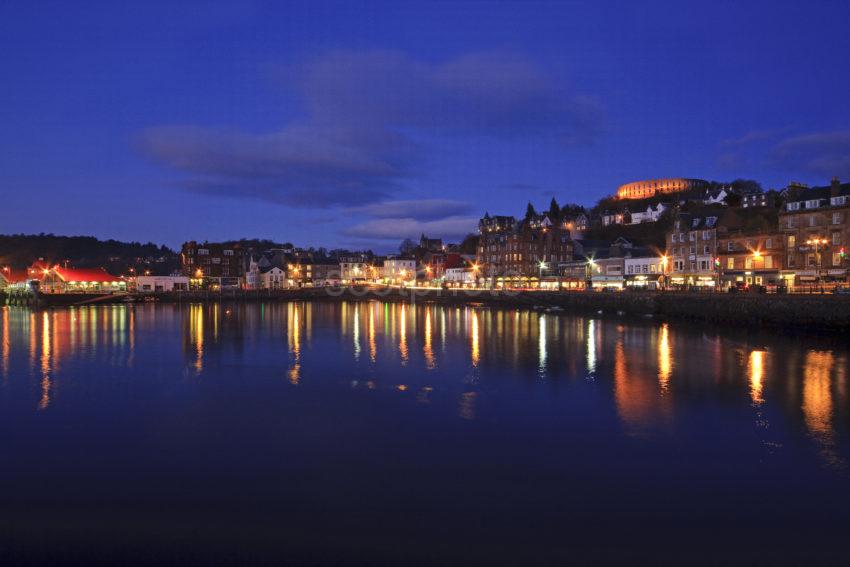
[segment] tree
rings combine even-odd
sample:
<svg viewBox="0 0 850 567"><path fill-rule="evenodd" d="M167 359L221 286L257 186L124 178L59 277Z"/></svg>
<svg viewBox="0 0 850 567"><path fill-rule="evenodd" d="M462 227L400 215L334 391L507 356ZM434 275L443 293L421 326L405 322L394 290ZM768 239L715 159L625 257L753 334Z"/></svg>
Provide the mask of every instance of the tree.
<svg viewBox="0 0 850 567"><path fill-rule="evenodd" d="M560 219L560 208L554 196L551 200L548 215L551 221L556 222Z"/></svg>
<svg viewBox="0 0 850 567"><path fill-rule="evenodd" d="M409 238L405 238L399 246L399 250L400 254L405 255L411 255L415 253L417 246L413 240Z"/></svg>
<svg viewBox="0 0 850 567"><path fill-rule="evenodd" d="M526 221L537 215L537 213L534 207L531 202L528 202L525 218Z"/></svg>

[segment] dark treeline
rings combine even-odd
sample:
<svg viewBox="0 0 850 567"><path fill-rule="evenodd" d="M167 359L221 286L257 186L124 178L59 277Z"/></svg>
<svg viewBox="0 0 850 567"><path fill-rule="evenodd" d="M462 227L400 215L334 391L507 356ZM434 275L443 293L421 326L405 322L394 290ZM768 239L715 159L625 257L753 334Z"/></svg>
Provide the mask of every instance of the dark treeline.
<svg viewBox="0 0 850 567"><path fill-rule="evenodd" d="M21 269L41 258L48 263L62 265L66 263L75 267L86 268L104 267L111 273L118 275L133 269L140 271L148 270L152 273L169 273L179 266L179 257L176 252L165 246L152 243L124 242L111 239L102 240L89 236L60 236L42 233L35 235L0 235L0 265Z"/></svg>

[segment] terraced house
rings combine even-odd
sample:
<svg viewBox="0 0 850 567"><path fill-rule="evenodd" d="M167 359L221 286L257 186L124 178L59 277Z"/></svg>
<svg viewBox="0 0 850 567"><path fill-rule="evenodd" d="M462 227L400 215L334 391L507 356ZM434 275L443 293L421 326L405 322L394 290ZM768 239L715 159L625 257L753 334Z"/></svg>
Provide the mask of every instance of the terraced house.
<svg viewBox="0 0 850 567"><path fill-rule="evenodd" d="M833 178L830 186L809 188L792 187L786 190L785 204L779 216L779 228L783 235L786 253L786 268L794 279L796 285L848 283L848 267L847 249L850 244L850 184L842 184L837 178Z"/></svg>

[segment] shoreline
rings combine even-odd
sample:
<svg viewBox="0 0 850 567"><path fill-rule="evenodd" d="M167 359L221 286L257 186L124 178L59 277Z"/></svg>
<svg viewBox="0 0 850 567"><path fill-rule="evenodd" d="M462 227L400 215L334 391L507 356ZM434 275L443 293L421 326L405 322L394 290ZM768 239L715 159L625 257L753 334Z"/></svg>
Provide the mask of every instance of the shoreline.
<svg viewBox="0 0 850 567"><path fill-rule="evenodd" d="M792 330L845 331L850 329L850 298L830 295L775 295L674 292L624 292L616 293L478 290L452 289L355 287L351 288L304 288L292 290L256 291L234 290L222 292L183 292L125 295L44 294L39 297L39 307L47 308L124 303L131 297L131 302L145 303L145 297L151 297L157 303L249 302L266 301L384 301L454 305L484 305L511 308L539 309L578 314L596 313L654 317L662 319L698 321L714 324Z"/></svg>

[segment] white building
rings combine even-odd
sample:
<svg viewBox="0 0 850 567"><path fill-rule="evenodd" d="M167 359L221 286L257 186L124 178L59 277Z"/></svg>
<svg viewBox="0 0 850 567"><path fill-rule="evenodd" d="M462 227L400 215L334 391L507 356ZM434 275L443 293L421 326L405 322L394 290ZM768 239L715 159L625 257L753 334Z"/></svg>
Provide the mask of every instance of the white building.
<svg viewBox="0 0 850 567"><path fill-rule="evenodd" d="M660 278L663 276L666 268L665 263L665 257L658 255L653 256L626 257L624 266L626 286L637 287L643 287L649 289L653 289L658 287Z"/></svg>
<svg viewBox="0 0 850 567"><path fill-rule="evenodd" d="M415 278L416 274L416 263L415 259L403 257L397 257L389 256L384 262L382 276L387 283L399 283L405 281L409 281Z"/></svg>
<svg viewBox="0 0 850 567"><path fill-rule="evenodd" d="M189 278L186 276L137 276L135 279L136 287L136 291L142 293L155 293L179 291L185 291L189 289Z"/></svg>
<svg viewBox="0 0 850 567"><path fill-rule="evenodd" d="M649 204L645 210L636 212L631 214L631 224L638 224L646 222L657 222L661 216L669 207L663 203L659 203L654 206Z"/></svg>
<svg viewBox="0 0 850 567"><path fill-rule="evenodd" d="M275 266L264 268L260 269L260 287L263 289L283 289L290 286L286 278L286 273L282 268Z"/></svg>
<svg viewBox="0 0 850 567"><path fill-rule="evenodd" d="M465 286L473 286L476 282L476 275L473 269L468 267L457 267L455 268L446 268L444 275L444 280L450 287Z"/></svg>

